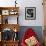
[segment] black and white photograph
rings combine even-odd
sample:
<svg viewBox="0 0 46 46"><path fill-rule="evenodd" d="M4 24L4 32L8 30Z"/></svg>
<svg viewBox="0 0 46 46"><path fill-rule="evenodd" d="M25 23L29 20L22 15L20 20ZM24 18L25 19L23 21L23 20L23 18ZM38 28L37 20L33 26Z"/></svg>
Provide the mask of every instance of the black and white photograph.
<svg viewBox="0 0 46 46"><path fill-rule="evenodd" d="M36 8L34 7L26 7L25 10L25 19L28 20L35 20L36 18Z"/></svg>

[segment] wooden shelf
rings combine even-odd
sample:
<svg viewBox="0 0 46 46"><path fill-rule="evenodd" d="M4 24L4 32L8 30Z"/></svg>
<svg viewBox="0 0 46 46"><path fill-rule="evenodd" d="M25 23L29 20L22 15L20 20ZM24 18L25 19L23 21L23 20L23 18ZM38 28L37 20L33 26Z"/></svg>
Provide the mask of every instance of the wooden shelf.
<svg viewBox="0 0 46 46"><path fill-rule="evenodd" d="M15 33L18 33L19 30L20 28L19 24L18 24L18 17L19 17L19 7L0 7L0 20L1 20L1 24L0 23L1 41L0 41L0 46L18 46L18 42L20 41L17 39L17 42L16 39L15 39L15 41L12 40L15 38ZM9 41L3 39L5 37L2 37L2 35L5 35L3 33L5 33L3 32L4 31L4 29L12 29L10 31L14 31L14 33L12 35L9 36L12 36L14 34L14 36L13 39L10 39ZM8 18L7 17L9 17L9 16L14 16L15 17L17 16L15 23L17 21L17 24L10 24L8 23ZM16 34L16 38L18 38L17 34ZM12 38L12 37L10 37L10 38ZM6 19L5 19L6 18ZM11 20L10 20L11 21ZM10 32L11 33L11 32ZM7 34L8 35L8 34ZM8 37L9 38L9 37Z"/></svg>
<svg viewBox="0 0 46 46"><path fill-rule="evenodd" d="M0 10L6 10L9 9L7 10L11 9L10 10L14 9L19 10L19 7L0 7Z"/></svg>
<svg viewBox="0 0 46 46"><path fill-rule="evenodd" d="M13 30L13 32L15 28L17 31L18 32L20 28L20 27L17 23L16 25L14 24L0 24L1 31L6 28L9 28Z"/></svg>
<svg viewBox="0 0 46 46"><path fill-rule="evenodd" d="M1 40L0 45L7 46L18 46L18 42L20 41L7 41L3 42L5 41L2 42Z"/></svg>

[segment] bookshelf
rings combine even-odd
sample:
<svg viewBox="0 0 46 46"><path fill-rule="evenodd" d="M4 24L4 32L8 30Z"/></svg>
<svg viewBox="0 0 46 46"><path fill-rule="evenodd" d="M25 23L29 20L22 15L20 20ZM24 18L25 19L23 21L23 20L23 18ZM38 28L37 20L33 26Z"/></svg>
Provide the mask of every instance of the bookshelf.
<svg viewBox="0 0 46 46"><path fill-rule="evenodd" d="M16 40L16 38L14 38L16 33L16 36L19 37L17 36L18 35L19 27L21 27L19 26L18 18L19 18L19 7L0 7L0 36L1 38L0 38L0 46L18 46L19 39ZM9 40L10 37L9 36L11 35L12 37L11 38L13 38L13 39L11 39ZM14 37L12 36L12 34L14 34ZM5 37L2 37L3 34ZM4 35L5 32L7 33ZM12 32L12 34L10 34ZM6 34L7 36L5 36ZM7 32L10 32L10 33ZM3 39L3 38L5 38ZM8 35L9 34L9 35ZM8 37L7 36L8 36ZM7 38L6 37L7 37ZM6 39L6 40L5 40ZM8 40L7 39L8 39Z"/></svg>

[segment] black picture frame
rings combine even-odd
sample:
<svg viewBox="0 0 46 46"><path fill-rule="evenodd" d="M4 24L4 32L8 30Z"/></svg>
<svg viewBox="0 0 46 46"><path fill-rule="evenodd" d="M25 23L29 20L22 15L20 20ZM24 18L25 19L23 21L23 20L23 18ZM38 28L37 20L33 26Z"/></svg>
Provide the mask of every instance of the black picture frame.
<svg viewBox="0 0 46 46"><path fill-rule="evenodd" d="M25 7L25 20L35 20L36 18L36 7Z"/></svg>

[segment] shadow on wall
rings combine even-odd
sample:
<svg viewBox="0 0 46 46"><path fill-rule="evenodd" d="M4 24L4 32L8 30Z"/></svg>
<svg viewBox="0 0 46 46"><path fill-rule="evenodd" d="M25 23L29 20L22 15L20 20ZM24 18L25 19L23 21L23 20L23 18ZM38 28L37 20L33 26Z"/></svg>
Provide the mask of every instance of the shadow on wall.
<svg viewBox="0 0 46 46"><path fill-rule="evenodd" d="M20 41L21 41L24 35L25 31L29 28L31 28L35 31L40 42L43 43L43 35L42 31L43 33L42 26L21 26L20 28L19 37Z"/></svg>

